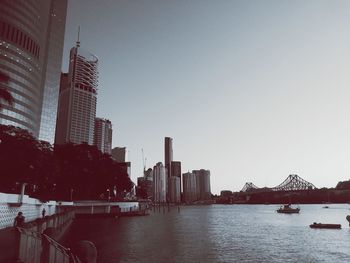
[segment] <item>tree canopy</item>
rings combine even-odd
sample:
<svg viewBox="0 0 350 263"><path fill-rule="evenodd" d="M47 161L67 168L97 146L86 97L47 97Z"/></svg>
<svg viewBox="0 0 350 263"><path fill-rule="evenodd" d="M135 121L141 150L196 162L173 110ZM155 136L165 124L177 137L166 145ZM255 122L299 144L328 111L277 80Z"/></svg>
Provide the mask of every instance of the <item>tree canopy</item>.
<svg viewBox="0 0 350 263"><path fill-rule="evenodd" d="M117 193L129 192L133 186L125 168L122 164L115 162L110 155L103 154L94 146L83 144L77 145L73 144L57 145L53 146L47 142L37 140L28 131L12 126L0 125L0 158L1 168L0 179L2 183L0 185L0 191L11 192L18 192L20 184L25 183L29 185L28 190L31 195L44 199L54 199L69 200L73 197L75 199L97 199L109 189L111 194L115 188Z"/></svg>

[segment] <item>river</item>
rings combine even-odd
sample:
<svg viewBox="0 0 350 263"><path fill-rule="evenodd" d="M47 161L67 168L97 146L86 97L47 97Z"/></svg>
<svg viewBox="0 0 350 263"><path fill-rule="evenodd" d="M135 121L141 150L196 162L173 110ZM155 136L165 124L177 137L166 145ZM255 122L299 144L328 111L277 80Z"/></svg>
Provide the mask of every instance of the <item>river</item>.
<svg viewBox="0 0 350 263"><path fill-rule="evenodd" d="M325 205L300 205L300 214L276 214L277 205L232 205L182 206L179 213L177 207L172 207L169 213L167 209L157 212L152 211L150 216L113 219L80 219L75 221L69 234L67 244L71 244L78 240L86 239L94 242L98 250L98 263L140 263L144 262L157 263L176 262L187 263L196 262L200 263L219 262L350 262L350 228L345 218L350 212L350 204L331 204L328 209L322 207ZM326 229L311 229L308 225L314 222L331 223L337 223L342 225L342 229L338 230Z"/></svg>

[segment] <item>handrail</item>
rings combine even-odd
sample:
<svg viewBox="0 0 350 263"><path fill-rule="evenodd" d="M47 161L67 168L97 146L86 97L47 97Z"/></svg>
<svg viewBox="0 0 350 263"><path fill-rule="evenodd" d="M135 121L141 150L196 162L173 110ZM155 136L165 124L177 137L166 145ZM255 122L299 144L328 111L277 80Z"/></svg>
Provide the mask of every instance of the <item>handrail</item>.
<svg viewBox="0 0 350 263"><path fill-rule="evenodd" d="M62 253L68 257L70 263L78 263L80 262L77 257L71 250L70 248L64 246L58 242L54 239L45 234L37 232L37 231L27 229L19 227L17 227L18 231L22 234L26 235L31 236L37 239L43 240L43 238L47 240L49 244L50 245L54 247L54 248Z"/></svg>

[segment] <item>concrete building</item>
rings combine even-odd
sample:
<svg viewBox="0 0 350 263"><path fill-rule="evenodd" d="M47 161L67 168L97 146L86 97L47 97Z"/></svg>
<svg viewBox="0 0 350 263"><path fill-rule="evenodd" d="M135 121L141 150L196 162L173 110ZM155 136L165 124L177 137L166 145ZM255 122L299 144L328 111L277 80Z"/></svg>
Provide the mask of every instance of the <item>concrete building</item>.
<svg viewBox="0 0 350 263"><path fill-rule="evenodd" d="M32 133L35 137L53 143L56 118L59 85L65 28L67 5L67 0L43 0L29 1L19 0L15 1L11 0L2 0L0 7L0 71L9 77L9 82L3 84L11 93L14 98L14 104L11 106L6 104L0 114L0 124L16 126L27 130Z"/></svg>
<svg viewBox="0 0 350 263"><path fill-rule="evenodd" d="M197 183L195 174L191 173L192 172L188 172L183 174L183 202L188 203L189 203L193 202L197 200Z"/></svg>
<svg viewBox="0 0 350 263"><path fill-rule="evenodd" d="M131 176L131 162L126 162L127 158L126 154L127 152L126 147L116 147L111 150L112 159L120 164L124 168L130 178Z"/></svg>
<svg viewBox="0 0 350 263"><path fill-rule="evenodd" d="M153 171L150 167L148 170L144 171L144 176L142 177L138 177L137 180L137 187L138 197L142 198L149 199L153 200Z"/></svg>
<svg viewBox="0 0 350 263"><path fill-rule="evenodd" d="M96 56L84 50L80 47L80 43L78 40L76 47L73 47L70 52L70 61L68 74L63 74L60 89L57 124L56 129L55 143L58 144L73 143L77 144L86 143L93 146L94 138L94 131L96 112L98 81L98 60Z"/></svg>
<svg viewBox="0 0 350 263"><path fill-rule="evenodd" d="M127 155L126 147L116 147L114 148L113 148L111 152L112 158L116 161L121 163L126 161L127 158L126 153Z"/></svg>
<svg viewBox="0 0 350 263"><path fill-rule="evenodd" d="M201 169L199 170L193 170L192 173L196 176L197 200L203 201L212 199L211 198L211 194L210 179L210 171L208 170Z"/></svg>
<svg viewBox="0 0 350 263"><path fill-rule="evenodd" d="M165 161L164 163L168 173L168 177L172 176L171 175L171 163L173 160L173 143L173 139L169 137L165 137L164 150Z"/></svg>
<svg viewBox="0 0 350 263"><path fill-rule="evenodd" d="M160 161L159 163L158 163L154 166L153 171L153 193L154 202L158 203L162 203L167 201L166 197L167 191L167 176L166 169Z"/></svg>
<svg viewBox="0 0 350 263"><path fill-rule="evenodd" d="M181 201L181 196L180 177L175 176L171 176L169 179L169 184L168 182L169 188L169 202L172 203L180 203Z"/></svg>
<svg viewBox="0 0 350 263"><path fill-rule="evenodd" d="M111 154L112 138L112 124L110 120L99 118L95 118L94 139L94 143L100 151L107 154Z"/></svg>
<svg viewBox="0 0 350 263"><path fill-rule="evenodd" d="M168 187L169 191L169 202L174 203L180 202L181 200L181 162L177 161L173 161L172 160L170 170L171 168L171 175L169 178L169 183ZM175 177L179 179L172 178Z"/></svg>

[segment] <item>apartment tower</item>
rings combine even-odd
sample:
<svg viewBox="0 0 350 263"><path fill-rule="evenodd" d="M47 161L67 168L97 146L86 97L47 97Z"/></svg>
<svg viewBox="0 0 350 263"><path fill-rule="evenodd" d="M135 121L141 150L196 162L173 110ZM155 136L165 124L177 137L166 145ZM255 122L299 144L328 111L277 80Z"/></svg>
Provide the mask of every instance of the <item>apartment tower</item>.
<svg viewBox="0 0 350 263"><path fill-rule="evenodd" d="M96 56L81 48L79 40L78 39L77 45L71 49L70 54L69 72L62 74L61 80L59 102L55 141L56 144L63 144L71 142L77 144L86 143L93 146L94 140L94 130L95 126L96 110L98 83L98 59Z"/></svg>
<svg viewBox="0 0 350 263"><path fill-rule="evenodd" d="M99 118L95 118L94 140L94 143L100 151L107 154L111 154L112 138L112 124L110 120Z"/></svg>

